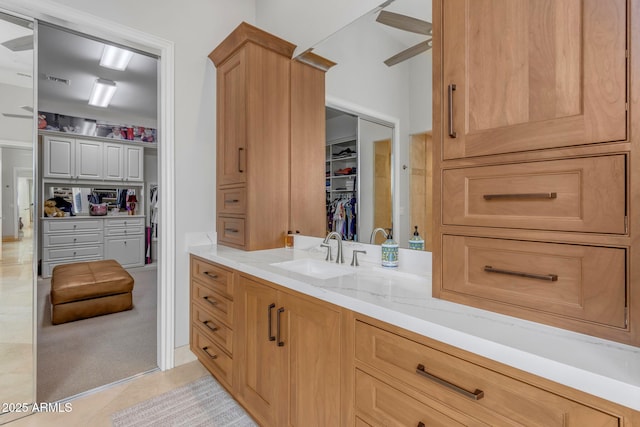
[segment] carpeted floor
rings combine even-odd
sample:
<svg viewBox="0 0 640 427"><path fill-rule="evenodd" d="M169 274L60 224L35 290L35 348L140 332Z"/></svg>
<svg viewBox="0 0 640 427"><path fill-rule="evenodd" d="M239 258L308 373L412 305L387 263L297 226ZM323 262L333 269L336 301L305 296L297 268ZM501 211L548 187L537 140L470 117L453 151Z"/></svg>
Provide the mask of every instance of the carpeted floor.
<svg viewBox="0 0 640 427"><path fill-rule="evenodd" d="M115 413L111 418L114 427L248 427L257 425L244 410L226 391L214 378L208 375L184 386Z"/></svg>
<svg viewBox="0 0 640 427"><path fill-rule="evenodd" d="M38 280L37 402L53 402L153 369L157 367L157 342L156 322L157 290L156 269L150 270L129 270L135 281L133 293L134 308L128 311L57 325L51 325L49 295L50 279Z"/></svg>

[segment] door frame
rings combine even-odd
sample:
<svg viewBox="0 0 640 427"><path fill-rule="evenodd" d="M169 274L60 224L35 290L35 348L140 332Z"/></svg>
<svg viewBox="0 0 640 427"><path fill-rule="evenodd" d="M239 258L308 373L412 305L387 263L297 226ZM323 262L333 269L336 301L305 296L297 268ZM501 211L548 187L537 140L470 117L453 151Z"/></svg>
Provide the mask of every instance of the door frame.
<svg viewBox="0 0 640 427"><path fill-rule="evenodd" d="M173 158L174 142L174 43L150 34L47 0L0 0L0 7L10 13L46 22L91 36L111 41L159 56L159 68L158 131L160 144L158 148L158 160L159 208L162 219L159 225L158 258L159 287L158 292L157 343L157 362L161 370L171 369L175 365L174 348L175 312L174 308L175 290L175 164ZM33 146L37 147L37 133L34 132ZM34 79L34 91L37 95L37 79ZM37 111L37 96L33 111Z"/></svg>
<svg viewBox="0 0 640 427"><path fill-rule="evenodd" d="M14 211L14 236L17 240L20 234L19 229L20 205L19 207L18 186L19 178L33 178L33 167L13 167L13 186L12 201L14 205L15 210ZM35 197L35 181L33 187L34 192L33 196Z"/></svg>

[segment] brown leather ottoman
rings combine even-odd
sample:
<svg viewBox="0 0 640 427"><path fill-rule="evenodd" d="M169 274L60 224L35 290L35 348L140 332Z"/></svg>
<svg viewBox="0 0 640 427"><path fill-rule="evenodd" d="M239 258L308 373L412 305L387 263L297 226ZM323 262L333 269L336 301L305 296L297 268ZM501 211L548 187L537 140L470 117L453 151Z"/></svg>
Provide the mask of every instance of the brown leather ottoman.
<svg viewBox="0 0 640 427"><path fill-rule="evenodd" d="M60 265L54 267L52 272L50 296L52 307L52 323L57 324L133 309L132 296L134 281L130 274L115 260L101 260Z"/></svg>

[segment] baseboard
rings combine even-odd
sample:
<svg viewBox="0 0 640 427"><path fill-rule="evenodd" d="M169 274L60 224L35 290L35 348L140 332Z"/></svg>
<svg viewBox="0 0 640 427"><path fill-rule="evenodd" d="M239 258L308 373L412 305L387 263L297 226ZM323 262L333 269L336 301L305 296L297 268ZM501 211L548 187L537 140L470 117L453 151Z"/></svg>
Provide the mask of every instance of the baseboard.
<svg viewBox="0 0 640 427"><path fill-rule="evenodd" d="M174 367L176 367L197 360L197 357L190 351L189 345L185 345L174 349Z"/></svg>

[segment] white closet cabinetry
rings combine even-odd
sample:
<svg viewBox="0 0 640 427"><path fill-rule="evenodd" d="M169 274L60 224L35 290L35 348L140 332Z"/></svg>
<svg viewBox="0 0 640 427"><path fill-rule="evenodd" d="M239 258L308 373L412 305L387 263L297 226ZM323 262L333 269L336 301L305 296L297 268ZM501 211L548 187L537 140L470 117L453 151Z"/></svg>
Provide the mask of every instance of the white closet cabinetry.
<svg viewBox="0 0 640 427"><path fill-rule="evenodd" d="M45 136L44 141L44 177L49 178L76 179L102 179L102 152L103 148L102 143L98 141L78 140L70 138L62 138Z"/></svg>
<svg viewBox="0 0 640 427"><path fill-rule="evenodd" d="M141 182L144 178L143 168L144 160L144 148L116 143L103 143L104 147L103 158L104 156L104 179L112 181L126 181Z"/></svg>
<svg viewBox="0 0 640 427"><path fill-rule="evenodd" d="M120 263L125 268L145 265L144 264L145 238L144 233L145 225L143 217L125 217L123 218L109 218L105 219L105 259L114 259Z"/></svg>

